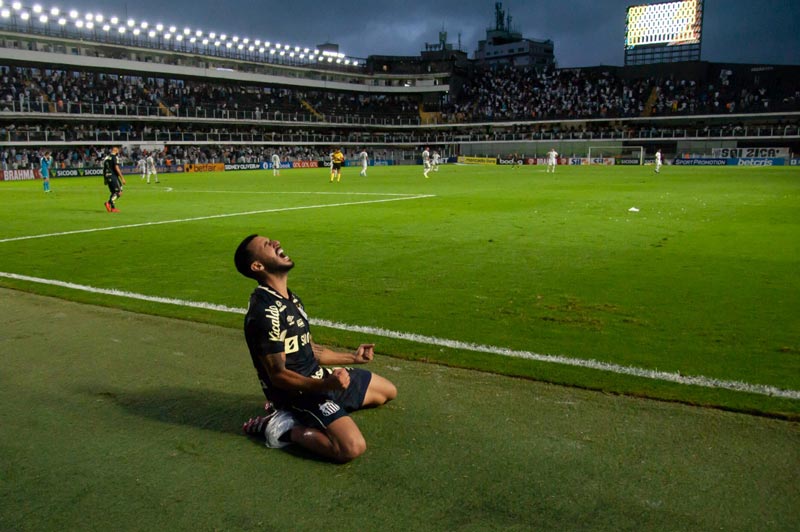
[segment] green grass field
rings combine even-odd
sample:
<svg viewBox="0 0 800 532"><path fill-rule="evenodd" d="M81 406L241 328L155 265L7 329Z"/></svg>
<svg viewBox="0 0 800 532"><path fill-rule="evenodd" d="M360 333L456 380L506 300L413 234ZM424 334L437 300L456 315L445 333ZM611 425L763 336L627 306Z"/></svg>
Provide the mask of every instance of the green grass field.
<svg viewBox="0 0 800 532"><path fill-rule="evenodd" d="M466 350L466 344L603 362L619 366L742 383L798 393L800 382L800 173L795 169L667 169L656 177L648 167L563 167L553 176L535 167L521 168L448 166L426 181L418 167L372 168L368 179L349 168L342 183L329 184L325 170L293 170L276 179L266 172L163 175L161 185L146 185L133 175L119 204L121 214L107 214L102 206L107 194L99 178L53 180L54 193L45 196L37 182L0 184L4 208L0 217L0 271L94 287L242 308L253 286L232 269L232 251L243 236L256 231L280 240L297 264L289 284L302 297L315 319L423 336L422 342L376 337L381 353L589 388L798 418L798 399L672 383L605 371ZM0 277L5 286L144 312L239 327L238 315L127 299ZM365 334L317 326L316 340L340 346L352 345ZM453 340L456 344L432 345L430 339Z"/></svg>
<svg viewBox="0 0 800 532"><path fill-rule="evenodd" d="M0 530L317 530L322 525L344 530L794 530L800 519L800 398L800 279L800 171L793 169L666 169L656 177L649 168L562 167L554 176L537 169L450 166L424 180L419 167L373 168L365 180L350 168L340 184L329 184L324 170L289 170L277 179L265 172L161 176L161 185L148 185L131 176L117 215L105 212L106 191L99 178L55 179L47 196L38 182L0 183L0 299L5 316L0 322ZM379 355L370 368L397 383L399 398L383 408L354 414L369 444L365 455L344 467L322 462L296 450L274 452L240 435L240 425L264 403L241 333L241 314L253 285L235 272L231 256L240 239L253 231L278 239L297 265L289 280L318 324L312 328L318 342L345 347L374 339Z"/></svg>

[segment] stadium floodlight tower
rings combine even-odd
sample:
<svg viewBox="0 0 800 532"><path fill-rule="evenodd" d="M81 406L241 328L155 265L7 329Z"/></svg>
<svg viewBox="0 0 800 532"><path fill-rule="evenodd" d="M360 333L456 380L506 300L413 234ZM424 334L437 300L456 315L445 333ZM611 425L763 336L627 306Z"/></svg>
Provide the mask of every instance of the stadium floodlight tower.
<svg viewBox="0 0 800 532"><path fill-rule="evenodd" d="M681 0L676 1L643 5L635 5L627 7L626 20L625 51L625 66L700 60L701 51L703 13L703 0Z"/></svg>

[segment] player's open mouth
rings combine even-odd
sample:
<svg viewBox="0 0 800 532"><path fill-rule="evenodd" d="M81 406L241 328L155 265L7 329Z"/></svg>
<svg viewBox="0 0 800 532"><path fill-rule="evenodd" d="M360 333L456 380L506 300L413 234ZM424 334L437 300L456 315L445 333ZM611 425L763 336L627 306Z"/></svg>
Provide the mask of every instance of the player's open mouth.
<svg viewBox="0 0 800 532"><path fill-rule="evenodd" d="M278 256L283 259L289 259L289 257L287 256L282 248L279 248L276 253L277 253Z"/></svg>

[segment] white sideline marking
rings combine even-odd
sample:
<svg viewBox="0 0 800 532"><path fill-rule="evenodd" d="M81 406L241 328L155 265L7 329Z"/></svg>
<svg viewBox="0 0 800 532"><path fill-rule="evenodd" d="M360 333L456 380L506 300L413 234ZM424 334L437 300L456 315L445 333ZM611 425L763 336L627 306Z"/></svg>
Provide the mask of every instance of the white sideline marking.
<svg viewBox="0 0 800 532"><path fill-rule="evenodd" d="M270 209L224 214L212 215L190 218L158 221L99 228L86 229L44 234L15 237L0 239L0 243L68 235L86 233L150 226L223 218L299 210L349 206L409 200L435 197L435 195L418 195L414 196L393 197L386 199L357 201L353 202L313 205Z"/></svg>
<svg viewBox="0 0 800 532"><path fill-rule="evenodd" d="M311 319L313 325L341 330L410 341L417 343L526 359L537 361L579 367L644 378L681 384L728 390L789 399L800 399L800 391L738 381L729 381L701 376L690 376L667 372L620 365L589 359L574 358L558 355L548 355L499 347L483 345L364 326L351 325L325 320ZM145 295L113 289L107 289L4 272L0 272L0 277L60 287L87 292L165 304L237 314L244 314L247 309L230 307L216 304Z"/></svg>

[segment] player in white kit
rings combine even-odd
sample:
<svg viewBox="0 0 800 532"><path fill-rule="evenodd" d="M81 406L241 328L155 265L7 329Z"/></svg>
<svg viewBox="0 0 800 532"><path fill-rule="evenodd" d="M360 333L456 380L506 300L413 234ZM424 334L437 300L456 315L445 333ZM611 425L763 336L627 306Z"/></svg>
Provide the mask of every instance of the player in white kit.
<svg viewBox="0 0 800 532"><path fill-rule="evenodd" d="M279 176L280 174L281 159L279 155L276 153L271 156L271 160L273 169L273 176Z"/></svg>
<svg viewBox="0 0 800 532"><path fill-rule="evenodd" d="M662 164L662 156L661 149L658 149L655 155L655 173L660 173L660 171Z"/></svg>
<svg viewBox="0 0 800 532"><path fill-rule="evenodd" d="M557 164L557 160L558 154L554 148L550 148L552 149L547 153L547 167L546 171L554 173Z"/></svg>
<svg viewBox="0 0 800 532"><path fill-rule="evenodd" d="M426 146L422 153L422 158L424 170L423 173L425 178L429 178L428 174L431 169L430 154L429 150Z"/></svg>
<svg viewBox="0 0 800 532"><path fill-rule="evenodd" d="M146 181L149 185L151 176L154 177L156 183L159 183L159 181L156 170L156 166L155 161L152 155L148 155L146 159L146 170L147 172L146 177Z"/></svg>
<svg viewBox="0 0 800 532"><path fill-rule="evenodd" d="M369 158L368 154L366 150L362 150L358 156L360 160L362 165L362 169L360 173L361 176L366 177L367 175L368 162Z"/></svg>
<svg viewBox="0 0 800 532"><path fill-rule="evenodd" d="M146 176L146 163L145 154L143 151L143 153L140 157L137 163L137 169L141 169L141 180L145 180Z"/></svg>
<svg viewBox="0 0 800 532"><path fill-rule="evenodd" d="M432 161L431 165L432 169L434 172L438 172L439 169L440 155L435 149L432 153Z"/></svg>

